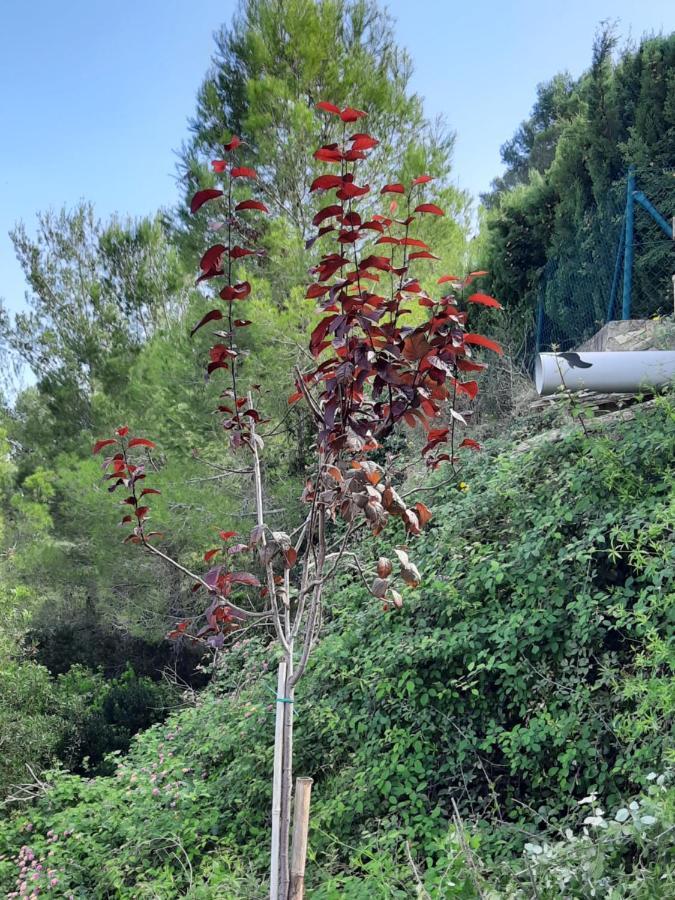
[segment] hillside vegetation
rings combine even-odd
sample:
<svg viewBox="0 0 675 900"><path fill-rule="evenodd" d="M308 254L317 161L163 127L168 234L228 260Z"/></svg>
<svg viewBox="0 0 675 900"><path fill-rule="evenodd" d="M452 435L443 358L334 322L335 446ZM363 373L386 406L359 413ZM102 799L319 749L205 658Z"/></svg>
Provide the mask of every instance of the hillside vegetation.
<svg viewBox="0 0 675 900"><path fill-rule="evenodd" d="M297 771L315 778L311 828L310 897L413 897L418 878L433 897L536 896L590 897L667 897L674 797L668 783L672 726L673 474L669 463L675 456L675 407L667 396L626 424L607 426L591 438L574 429L564 441L517 454L506 440L470 462L463 473L466 490L440 484L434 491L435 520L415 548L424 581L402 610L386 612L348 575L331 596L327 634L317 650L297 705ZM113 775L90 778L54 771L29 809L20 809L1 826L1 885L10 892L40 864L39 884L58 878L59 896L108 897L259 897L264 895L270 791L273 680L263 642L252 632L242 636L217 662L211 684L193 704L139 735Z"/></svg>
<svg viewBox="0 0 675 900"><path fill-rule="evenodd" d="M305 370L318 311L306 297L308 272L321 253L310 224L322 201L309 187L326 165L310 155L327 134L314 106L321 99L368 110L367 127L381 142L359 171L374 187L428 173L445 215L428 215L419 233L438 256L422 256L421 288L435 287L441 273L471 271L505 308L471 311L471 328L504 341L506 352L481 373L478 403L460 400L470 436L494 435L480 454L462 448L461 471L421 472L421 427L387 437L381 456L393 453L400 493L428 502L434 516L421 537L408 537L392 516L386 539L355 540L327 594L322 633L295 702L295 772L314 778L307 877L313 898L666 898L672 893L675 796L672 789L675 409L672 392L636 409L631 421L603 423L588 435L566 411L564 440L521 443L559 420L517 417L515 402L533 346L533 318L546 280L546 319L571 344L605 309L629 165L638 167L638 183L668 215L675 207L672 149L675 141L675 36L654 36L618 53L611 30L600 30L589 70L576 80L562 73L538 88L532 113L502 150L506 169L483 200L480 235L472 237L471 201L452 166L453 133L443 121L430 121L411 85L412 61L395 40L394 22L376 0L243 0L233 21L221 29L178 160L183 196L217 183L211 162L235 133L244 140L235 159L258 170L257 189L270 211L265 220L250 206L246 242L262 251L236 260L231 275L252 284L237 345L242 392L255 387L265 445L263 482L270 520L289 533L298 525L316 437L313 419L301 403L289 406L296 365ZM0 310L0 883L10 898L262 898L267 891L277 648L266 625L234 630L223 650L166 634L204 611L203 596L163 560L121 542L118 495L109 495L92 443L123 425L152 438L152 526L165 535L160 546L192 572L204 572L217 534L226 527L246 539L256 518L249 465L230 448L218 414L222 371L205 380L206 329L188 337L205 310L205 284L195 285L199 259L219 228L205 211L188 215L187 204L138 221L116 216L101 222L89 201L17 225L11 236L29 288L25 308L14 317ZM646 316L672 309L672 243L642 214L636 219L635 309ZM369 564L409 543L423 578L398 609L375 598L352 565L355 551ZM396 214L396 192L381 198L382 211ZM11 376L30 369L28 385Z"/></svg>

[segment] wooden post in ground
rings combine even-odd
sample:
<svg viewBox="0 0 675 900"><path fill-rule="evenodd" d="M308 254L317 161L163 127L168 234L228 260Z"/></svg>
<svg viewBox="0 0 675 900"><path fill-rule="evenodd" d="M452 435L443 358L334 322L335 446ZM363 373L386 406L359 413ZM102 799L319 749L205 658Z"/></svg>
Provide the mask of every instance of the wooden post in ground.
<svg viewBox="0 0 675 900"><path fill-rule="evenodd" d="M308 830L311 790L313 782L312 778L298 777L296 781L294 820L290 879L289 900L304 900L304 880L308 838Z"/></svg>
<svg viewBox="0 0 675 900"><path fill-rule="evenodd" d="M272 830L270 868L270 900L280 900L279 893L280 822L281 814L283 747L284 702L279 702L279 698L285 697L286 677L286 661L279 663L278 675L275 736L272 814Z"/></svg>

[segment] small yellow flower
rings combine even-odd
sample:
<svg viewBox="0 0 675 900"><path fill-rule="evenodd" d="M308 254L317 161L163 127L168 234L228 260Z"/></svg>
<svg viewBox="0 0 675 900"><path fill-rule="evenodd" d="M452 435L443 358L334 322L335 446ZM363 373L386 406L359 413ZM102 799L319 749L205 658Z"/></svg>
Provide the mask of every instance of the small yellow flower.
<svg viewBox="0 0 675 900"><path fill-rule="evenodd" d="M463 482L459 482L458 487L459 490L463 492L467 492L469 489L469 485L462 481Z"/></svg>

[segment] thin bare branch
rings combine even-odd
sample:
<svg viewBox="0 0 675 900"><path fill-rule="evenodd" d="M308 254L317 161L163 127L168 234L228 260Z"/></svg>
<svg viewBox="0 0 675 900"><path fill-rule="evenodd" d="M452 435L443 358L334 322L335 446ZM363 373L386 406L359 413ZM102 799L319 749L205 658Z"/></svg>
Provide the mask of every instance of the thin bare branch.
<svg viewBox="0 0 675 900"><path fill-rule="evenodd" d="M250 618L265 618L271 616L271 610L259 612L244 609L233 604L229 599L225 598L213 591L212 587L207 584L202 577L192 572L188 569L150 543L144 540L144 545L146 550L162 559L174 568L200 584L210 593L214 593L235 612Z"/></svg>

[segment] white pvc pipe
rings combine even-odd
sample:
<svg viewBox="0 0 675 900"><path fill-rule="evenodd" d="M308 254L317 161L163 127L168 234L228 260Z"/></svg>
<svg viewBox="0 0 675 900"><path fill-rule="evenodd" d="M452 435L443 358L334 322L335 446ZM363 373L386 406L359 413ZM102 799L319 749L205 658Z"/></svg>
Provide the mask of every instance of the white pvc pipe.
<svg viewBox="0 0 675 900"><path fill-rule="evenodd" d="M562 387L572 391L586 390L607 393L633 393L645 388L663 387L675 380L675 351L622 351L551 353L538 354L535 363L535 387L540 396L551 395Z"/></svg>

